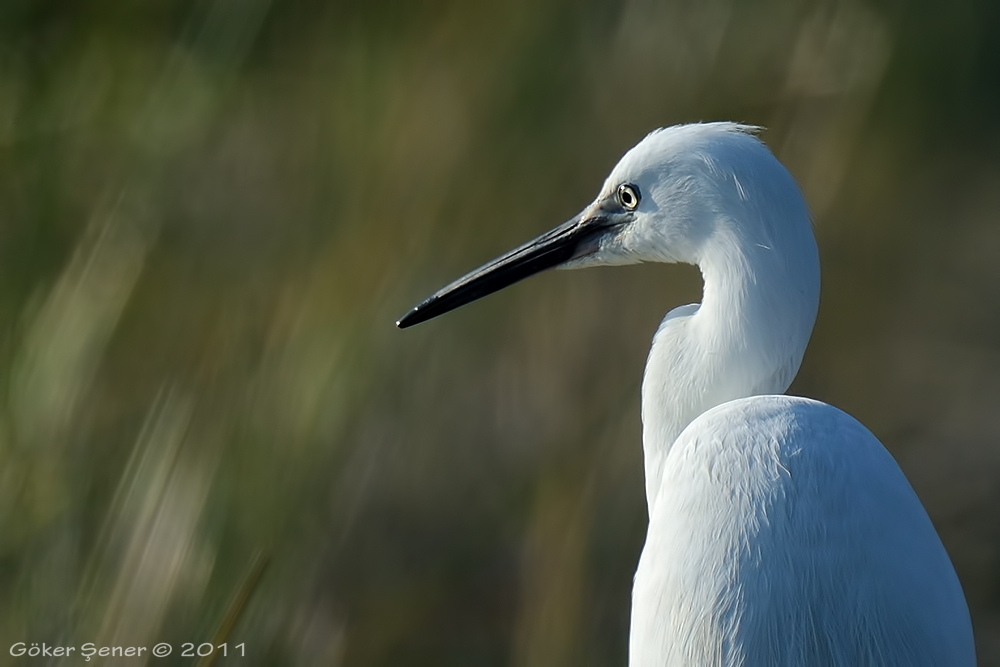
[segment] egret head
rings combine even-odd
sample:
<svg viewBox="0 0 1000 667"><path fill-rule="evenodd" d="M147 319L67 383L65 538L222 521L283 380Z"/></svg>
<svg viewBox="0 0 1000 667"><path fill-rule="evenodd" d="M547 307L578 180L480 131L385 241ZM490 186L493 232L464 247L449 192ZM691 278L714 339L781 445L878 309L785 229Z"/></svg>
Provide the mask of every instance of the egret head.
<svg viewBox="0 0 1000 667"><path fill-rule="evenodd" d="M423 301L396 323L402 328L417 324L489 294L545 269L655 262L681 262L704 265L716 252L745 247L771 255L756 259L757 263L787 262L782 246L796 247L811 246L815 263L815 248L806 207L791 176L754 135L755 128L732 123L722 122L676 126L654 131L624 155L607 178L597 198L579 214L554 229L471 272ZM715 257L722 263L733 257Z"/></svg>

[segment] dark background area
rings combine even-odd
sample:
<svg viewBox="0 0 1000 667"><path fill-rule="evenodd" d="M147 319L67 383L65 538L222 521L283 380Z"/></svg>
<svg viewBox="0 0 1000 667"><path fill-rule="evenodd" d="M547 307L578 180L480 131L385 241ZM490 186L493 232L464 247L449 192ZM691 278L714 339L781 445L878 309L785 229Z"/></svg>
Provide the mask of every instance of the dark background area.
<svg viewBox="0 0 1000 667"><path fill-rule="evenodd" d="M411 331L392 324L411 305L455 277L571 216L591 200L619 156L654 127L726 118L764 126L763 138L799 181L815 214L824 287L817 327L792 392L833 403L863 421L896 456L941 534L967 593L982 666L1000 663L1000 4L991 1L887 2L513 0L505 3L218 0L3 1L0 11L0 665L19 663L6 650L14 641L135 646L212 640L231 608L240 612L228 644L246 643L245 664L605 666L626 664L630 585L645 531L638 391L648 343L667 309L700 299L699 275L692 267L645 266L548 273ZM259 553L269 564L256 588L241 584ZM187 663L176 652L162 664Z"/></svg>

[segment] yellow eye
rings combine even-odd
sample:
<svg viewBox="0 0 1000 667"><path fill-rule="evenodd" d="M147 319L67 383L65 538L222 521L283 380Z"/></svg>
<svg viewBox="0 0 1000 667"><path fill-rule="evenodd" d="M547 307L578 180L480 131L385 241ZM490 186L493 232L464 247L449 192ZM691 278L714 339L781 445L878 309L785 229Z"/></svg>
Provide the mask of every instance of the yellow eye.
<svg viewBox="0 0 1000 667"><path fill-rule="evenodd" d="M630 211L635 209L638 205L640 201L640 195L637 187L630 184L621 184L617 191L617 197L618 201L623 208Z"/></svg>

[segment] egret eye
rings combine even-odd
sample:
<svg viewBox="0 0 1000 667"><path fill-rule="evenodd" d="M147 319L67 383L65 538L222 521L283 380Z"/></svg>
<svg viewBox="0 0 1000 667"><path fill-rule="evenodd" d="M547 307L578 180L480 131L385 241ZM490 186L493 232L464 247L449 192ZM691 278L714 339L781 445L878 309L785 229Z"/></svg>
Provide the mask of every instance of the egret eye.
<svg viewBox="0 0 1000 667"><path fill-rule="evenodd" d="M637 187L630 184L621 184L617 191L617 198L622 207L630 211L635 209L638 205L640 201L640 195Z"/></svg>

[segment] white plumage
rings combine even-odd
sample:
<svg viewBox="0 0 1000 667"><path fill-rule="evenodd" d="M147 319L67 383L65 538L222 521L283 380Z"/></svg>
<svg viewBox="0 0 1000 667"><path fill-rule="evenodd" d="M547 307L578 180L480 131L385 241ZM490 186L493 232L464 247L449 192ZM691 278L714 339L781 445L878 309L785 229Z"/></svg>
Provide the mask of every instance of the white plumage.
<svg viewBox="0 0 1000 667"><path fill-rule="evenodd" d="M972 666L976 662L970 619L959 581L929 518L893 458L862 425L838 409L812 400L781 396L796 374L814 323L819 297L819 264L807 208L793 179L748 128L727 122L672 127L652 133L621 158L593 204L565 224L469 274L424 301L400 321L400 327L415 324L552 266L574 267L647 261L692 263L700 267L704 280L703 302L674 309L665 317L653 340L642 387L643 442L650 525L634 582L629 657L631 667Z"/></svg>
<svg viewBox="0 0 1000 667"><path fill-rule="evenodd" d="M702 414L680 435L666 459L660 493L651 508L648 534L634 582L629 665L645 666L960 666L976 664L969 617L958 579L926 513L892 457L859 422L831 406L807 399L783 396L762 396L729 401Z"/></svg>

